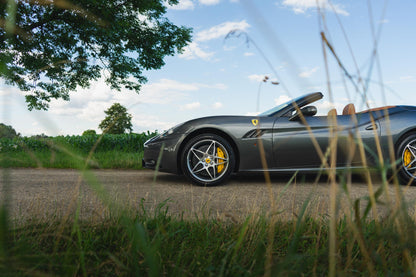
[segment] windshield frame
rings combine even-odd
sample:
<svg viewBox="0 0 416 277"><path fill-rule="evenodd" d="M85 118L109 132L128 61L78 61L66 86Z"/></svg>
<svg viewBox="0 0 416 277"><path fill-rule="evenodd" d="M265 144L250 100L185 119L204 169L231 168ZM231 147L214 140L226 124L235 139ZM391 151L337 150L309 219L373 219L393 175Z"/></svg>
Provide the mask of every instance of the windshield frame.
<svg viewBox="0 0 416 277"><path fill-rule="evenodd" d="M320 92L316 92L304 95L303 95L272 108L258 115L264 117L282 116L296 109L296 105L299 109L304 106L314 102L323 98L323 94Z"/></svg>

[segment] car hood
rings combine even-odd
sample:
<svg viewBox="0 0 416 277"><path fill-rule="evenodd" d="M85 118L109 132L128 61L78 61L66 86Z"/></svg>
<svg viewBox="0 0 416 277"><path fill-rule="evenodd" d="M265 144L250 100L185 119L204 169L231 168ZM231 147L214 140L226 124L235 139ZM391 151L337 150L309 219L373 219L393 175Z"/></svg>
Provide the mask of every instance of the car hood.
<svg viewBox="0 0 416 277"><path fill-rule="evenodd" d="M176 128L175 132L180 133L189 133L196 129L213 127L217 128L221 128L221 126L229 125L231 124L237 126L241 124L246 124L250 123L254 119L259 117L253 116L240 116L226 115L224 116L211 116L198 118L187 121L182 124Z"/></svg>

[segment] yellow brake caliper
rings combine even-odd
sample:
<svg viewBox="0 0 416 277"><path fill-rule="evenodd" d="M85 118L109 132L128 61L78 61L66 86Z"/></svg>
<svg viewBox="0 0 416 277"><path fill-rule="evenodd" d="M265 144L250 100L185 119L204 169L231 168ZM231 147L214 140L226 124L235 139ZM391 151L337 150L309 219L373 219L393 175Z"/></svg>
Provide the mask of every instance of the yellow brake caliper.
<svg viewBox="0 0 416 277"><path fill-rule="evenodd" d="M225 158L224 153L221 148L217 147L217 156L222 159L217 159L217 163L223 162L224 158ZM224 168L224 164L221 164L217 165L217 172L220 173Z"/></svg>
<svg viewBox="0 0 416 277"><path fill-rule="evenodd" d="M406 166L406 167L410 164L412 159L412 155L409 149L406 149L404 153L403 158L404 166Z"/></svg>

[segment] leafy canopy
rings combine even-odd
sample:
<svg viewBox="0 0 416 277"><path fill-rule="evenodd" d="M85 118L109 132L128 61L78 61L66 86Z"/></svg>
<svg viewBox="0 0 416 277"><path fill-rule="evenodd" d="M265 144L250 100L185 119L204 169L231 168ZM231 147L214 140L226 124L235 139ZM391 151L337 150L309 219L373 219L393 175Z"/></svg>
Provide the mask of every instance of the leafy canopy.
<svg viewBox="0 0 416 277"><path fill-rule="evenodd" d="M91 129L87 129L89 130L85 130L82 134L82 136L94 136L96 135L96 131Z"/></svg>
<svg viewBox="0 0 416 277"><path fill-rule="evenodd" d="M4 123L0 123L0 138L7 138L11 139L20 135L21 134L16 133L15 129L12 126L3 124Z"/></svg>
<svg viewBox="0 0 416 277"><path fill-rule="evenodd" d="M8 84L14 85L27 92L26 99L29 109L48 109L51 98L69 100L69 92L79 88L88 88L91 82L104 76L106 82L112 89L119 90L125 88L139 92L141 85L148 80L143 75L143 70L160 69L164 64L164 57L181 51L191 39L191 29L176 26L165 17L167 3L171 5L177 4L179 0L0 0L0 77L4 78Z"/></svg>
<svg viewBox="0 0 416 277"><path fill-rule="evenodd" d="M109 109L105 111L106 116L104 120L99 124L99 128L105 133L112 134L122 134L126 132L127 129L130 133L132 130L132 125L131 121L132 117L131 115L127 113L127 109L119 103L114 103Z"/></svg>

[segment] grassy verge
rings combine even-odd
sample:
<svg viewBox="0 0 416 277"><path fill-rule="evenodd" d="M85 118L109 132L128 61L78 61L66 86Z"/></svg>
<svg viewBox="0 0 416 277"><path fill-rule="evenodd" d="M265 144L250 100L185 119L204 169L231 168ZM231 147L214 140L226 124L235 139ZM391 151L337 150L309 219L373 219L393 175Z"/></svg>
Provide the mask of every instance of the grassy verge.
<svg viewBox="0 0 416 277"><path fill-rule="evenodd" d="M206 219L191 221L169 216L165 206L161 206L152 216L143 211L134 216L120 216L96 225L78 222L64 223L30 224L23 227L7 230L4 226L0 226L5 240L1 245L0 258L0 275L47 276L184 276L263 276L267 271L273 276L328 276L329 225L327 219L314 219L306 218L293 221L278 221L272 226L267 215L251 217L240 223L229 223L212 219ZM393 218L380 223L367 221L356 224L344 218L337 223L336 230L338 249L336 257L336 273L343 276L374 274L388 276L406 276L412 274L412 263L405 258L416 254L414 237L416 232L412 222L406 236L399 236ZM271 253L271 268L266 267L267 257ZM269 238L272 229L273 239Z"/></svg>
<svg viewBox="0 0 416 277"><path fill-rule="evenodd" d="M21 167L67 168L79 169L80 168L96 168L106 168L141 169L141 161L143 154L143 146L144 142L157 134L148 132L139 134L125 134L115 135L111 134L78 136L36 137L0 138L0 168Z"/></svg>
<svg viewBox="0 0 416 277"><path fill-rule="evenodd" d="M73 151L69 154L65 152L57 151L44 150L42 151L17 151L0 154L0 168L14 168L18 167L27 168L36 168L40 167L45 168L69 168L76 169L83 168L87 163L87 168L116 169L122 168L125 169L142 169L141 161L143 156L143 152L105 151L93 153L91 159L87 162L88 155L79 151Z"/></svg>

